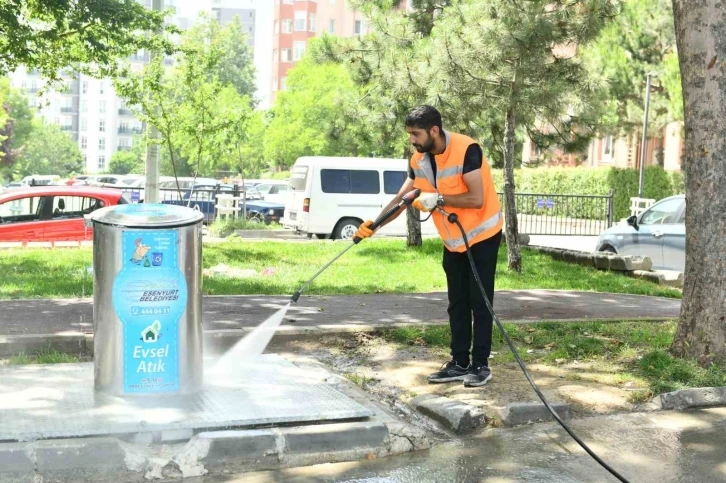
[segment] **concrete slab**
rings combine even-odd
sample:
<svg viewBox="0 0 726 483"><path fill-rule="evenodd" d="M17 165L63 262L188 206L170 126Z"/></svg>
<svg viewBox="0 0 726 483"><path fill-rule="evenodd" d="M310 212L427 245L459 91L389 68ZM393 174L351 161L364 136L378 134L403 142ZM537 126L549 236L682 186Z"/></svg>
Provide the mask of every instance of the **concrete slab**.
<svg viewBox="0 0 726 483"><path fill-rule="evenodd" d="M410 401L410 405L425 415L428 416L442 424L448 429L458 434L464 434L486 423L486 415L479 409L466 403L441 396L426 394L414 398Z"/></svg>
<svg viewBox="0 0 726 483"><path fill-rule="evenodd" d="M368 418L372 412L327 384L277 355L262 355L258 362L242 368L228 380L220 383L208 383L200 393L188 396L174 395L128 398L124 399L96 394L93 389L93 367L92 363L43 366L19 366L3 368L0 373L0 441L26 441L39 439L153 433L155 441L167 441L190 438L193 430L205 429L253 427L260 425L323 422Z"/></svg>

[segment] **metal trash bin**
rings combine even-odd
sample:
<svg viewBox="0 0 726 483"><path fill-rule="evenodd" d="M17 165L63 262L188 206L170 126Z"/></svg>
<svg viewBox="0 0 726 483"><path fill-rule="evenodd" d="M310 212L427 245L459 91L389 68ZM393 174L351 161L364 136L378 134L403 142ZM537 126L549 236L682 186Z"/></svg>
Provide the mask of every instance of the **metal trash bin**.
<svg viewBox="0 0 726 483"><path fill-rule="evenodd" d="M86 217L93 227L94 306L94 341L95 389L104 393L121 396L168 393L191 393L201 388L203 376L201 275L202 229L203 214L190 208L164 204L124 204L101 209Z"/></svg>

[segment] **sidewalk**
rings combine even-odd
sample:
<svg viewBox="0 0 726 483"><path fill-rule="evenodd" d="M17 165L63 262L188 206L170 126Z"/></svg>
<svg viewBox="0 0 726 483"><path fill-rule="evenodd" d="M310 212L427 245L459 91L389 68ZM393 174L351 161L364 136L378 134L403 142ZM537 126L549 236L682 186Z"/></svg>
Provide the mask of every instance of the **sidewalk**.
<svg viewBox="0 0 726 483"><path fill-rule="evenodd" d="M390 324L448 323L446 293L422 293L418 294L377 294L354 296L301 296L299 303L291 306L283 326L349 330L359 326L386 326ZM521 291L499 291L495 293L494 307L503 322L532 322L549 320L624 319L655 319L678 318L681 300L675 299L632 295L544 290L525 290ZM58 335L93 332L93 312L92 299L33 299L0 301L0 336L35 335ZM288 302L289 298L285 296L240 295L203 297L203 322L205 331L253 328Z"/></svg>

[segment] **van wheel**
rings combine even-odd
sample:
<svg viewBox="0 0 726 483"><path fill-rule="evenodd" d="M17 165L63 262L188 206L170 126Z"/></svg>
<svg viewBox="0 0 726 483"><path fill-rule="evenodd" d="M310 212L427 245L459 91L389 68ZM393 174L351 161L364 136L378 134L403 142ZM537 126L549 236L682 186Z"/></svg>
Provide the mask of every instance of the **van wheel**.
<svg viewBox="0 0 726 483"><path fill-rule="evenodd" d="M354 218L344 218L338 222L335 229L333 233L333 239L352 239L356 232L362 221L358 219Z"/></svg>
<svg viewBox="0 0 726 483"><path fill-rule="evenodd" d="M601 248L599 251L604 252L615 254L617 254L616 250L611 246L610 245L606 245L602 247Z"/></svg>

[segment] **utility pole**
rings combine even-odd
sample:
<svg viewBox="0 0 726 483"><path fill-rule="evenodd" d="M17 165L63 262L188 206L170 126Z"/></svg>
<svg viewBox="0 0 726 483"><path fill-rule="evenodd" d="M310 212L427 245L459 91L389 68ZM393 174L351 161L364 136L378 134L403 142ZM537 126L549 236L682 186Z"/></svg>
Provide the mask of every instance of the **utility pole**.
<svg viewBox="0 0 726 483"><path fill-rule="evenodd" d="M144 203L158 203L160 199L159 192L159 146L158 144L159 134L156 128L147 122L147 138L148 140L146 154L146 177L144 199ZM152 0L152 11L161 11L163 7L163 0ZM150 62L154 62L155 58L160 54L157 52L151 52Z"/></svg>
<svg viewBox="0 0 726 483"><path fill-rule="evenodd" d="M646 89L644 115L643 128L641 144L640 163L638 197L643 199L644 181L644 172L646 152L647 133L649 109L651 86L651 78L658 74L654 72L648 72L647 74Z"/></svg>

